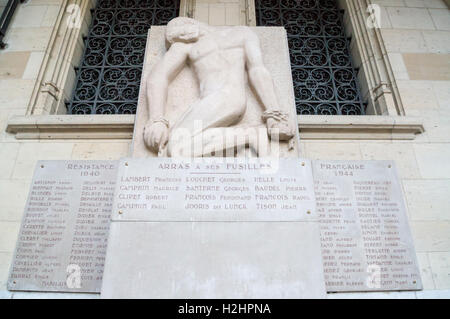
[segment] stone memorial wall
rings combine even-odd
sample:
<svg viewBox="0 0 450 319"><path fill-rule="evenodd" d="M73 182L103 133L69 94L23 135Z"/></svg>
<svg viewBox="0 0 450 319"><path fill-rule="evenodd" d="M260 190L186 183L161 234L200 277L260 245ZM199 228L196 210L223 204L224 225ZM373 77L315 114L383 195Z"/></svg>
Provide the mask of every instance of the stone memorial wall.
<svg viewBox="0 0 450 319"><path fill-rule="evenodd" d="M115 227L123 230L133 224L119 222L144 222L138 229L143 228L157 233L163 228L167 233L169 225L160 222L272 222L272 224L261 224L256 231L250 223L241 224L245 232L268 232L267 227L286 227L276 222L292 222L290 228L284 230L300 245L293 243L291 249L302 251L317 263L323 263L324 280L327 292L420 290L422 285L400 185L394 163L387 161L313 161L298 159L223 159L219 158L182 160L164 158L150 159L125 159L118 161L42 161L38 163L31 186L8 283L9 290L79 292L100 292L110 223L111 219L119 223ZM320 232L316 254L300 243L306 241L314 242L314 237L319 236ZM192 236L191 227L176 227L179 236ZM218 231L219 224L205 224L205 232ZM234 230L222 228L222 236L235 235ZM186 246L201 258L201 252ZM153 244L166 245L160 241Z"/></svg>
<svg viewBox="0 0 450 319"><path fill-rule="evenodd" d="M118 164L114 161L38 161L32 180L8 282L8 290L29 291L81 292L100 293L110 222L111 209Z"/></svg>

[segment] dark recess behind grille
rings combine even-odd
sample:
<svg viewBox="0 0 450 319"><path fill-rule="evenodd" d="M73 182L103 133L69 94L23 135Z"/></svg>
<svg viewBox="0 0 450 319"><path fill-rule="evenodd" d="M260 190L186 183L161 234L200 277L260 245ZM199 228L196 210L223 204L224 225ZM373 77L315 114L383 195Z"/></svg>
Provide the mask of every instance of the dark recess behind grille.
<svg viewBox="0 0 450 319"><path fill-rule="evenodd" d="M170 20L178 15L179 7L179 0L99 0L97 6L92 13L93 17L88 36L85 40L85 50L80 64L77 70L76 85L70 102L67 103L68 114L134 114L136 110L148 29L153 25L165 25Z"/></svg>
<svg viewBox="0 0 450 319"><path fill-rule="evenodd" d="M357 80L357 72L353 66L349 52L349 40L345 36L343 28L342 13L338 8L335 0L255 0L257 21L258 26L283 26L287 29L297 112L299 114L341 115L365 115L365 105L362 101Z"/></svg>

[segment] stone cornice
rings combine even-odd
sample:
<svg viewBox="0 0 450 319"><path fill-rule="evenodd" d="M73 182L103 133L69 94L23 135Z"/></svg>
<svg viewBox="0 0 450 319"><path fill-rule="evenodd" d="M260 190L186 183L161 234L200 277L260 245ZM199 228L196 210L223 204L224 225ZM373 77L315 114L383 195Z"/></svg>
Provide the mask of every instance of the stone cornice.
<svg viewBox="0 0 450 319"><path fill-rule="evenodd" d="M6 131L15 135L17 139L131 139L133 132L135 115L43 115L41 116L16 116L9 119Z"/></svg>
<svg viewBox="0 0 450 319"><path fill-rule="evenodd" d="M42 115L40 116L16 116L9 119L6 131L15 135L17 139L132 139L135 115ZM424 128L420 118L399 116L336 116L298 115L298 121L301 140L327 140L331 139L338 140L413 140L416 135L424 132Z"/></svg>
<svg viewBox="0 0 450 319"><path fill-rule="evenodd" d="M311 115L299 115L298 119L300 134L300 138L304 140L314 140L327 139L344 140L348 139L355 140L413 140L417 134L421 134L425 131L422 120L416 117L398 116L339 116L333 115L329 116Z"/></svg>

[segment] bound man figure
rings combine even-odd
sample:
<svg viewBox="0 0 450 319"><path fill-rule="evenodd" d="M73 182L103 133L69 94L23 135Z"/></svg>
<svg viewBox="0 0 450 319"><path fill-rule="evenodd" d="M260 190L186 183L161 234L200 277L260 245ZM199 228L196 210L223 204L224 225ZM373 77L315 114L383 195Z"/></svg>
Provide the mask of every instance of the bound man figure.
<svg viewBox="0 0 450 319"><path fill-rule="evenodd" d="M182 154L195 143L199 143L203 147L214 145L215 150L240 146L238 145L218 145L219 141L212 136L219 130L228 130L242 119L246 111L246 85L248 79L264 109L262 119L267 127L266 138L281 141L292 141L295 129L287 114L279 107L272 78L263 63L262 54L258 37L250 28L243 26L216 28L186 17L178 17L168 23L166 31L166 39L171 46L161 60L155 65L147 79L146 91L149 111L149 119L144 130L144 141L149 148L161 154L165 150L168 157ZM200 89L200 97L172 126L165 117L165 107L169 84L188 62L198 78ZM174 138L177 129L183 129L183 141ZM193 156L203 156L208 152L203 150L194 152ZM251 144L247 139L244 143Z"/></svg>

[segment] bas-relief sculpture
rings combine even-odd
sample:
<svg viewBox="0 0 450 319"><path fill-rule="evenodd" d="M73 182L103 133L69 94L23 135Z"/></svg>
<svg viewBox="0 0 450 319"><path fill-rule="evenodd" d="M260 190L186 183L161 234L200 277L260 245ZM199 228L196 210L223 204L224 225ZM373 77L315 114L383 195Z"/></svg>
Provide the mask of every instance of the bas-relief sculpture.
<svg viewBox="0 0 450 319"><path fill-rule="evenodd" d="M286 95L290 95L290 99L280 99L277 94L271 74L265 65L259 37L252 29L244 26L232 27L212 27L189 18L179 17L170 21L165 30L165 39L168 49L149 71L144 71L137 115L133 156L140 157L159 156L166 157L233 156L298 156L297 145L298 137L292 88ZM151 53L145 59L156 59ZM150 43L147 52L152 48ZM173 102L178 98L178 103Z"/></svg>

